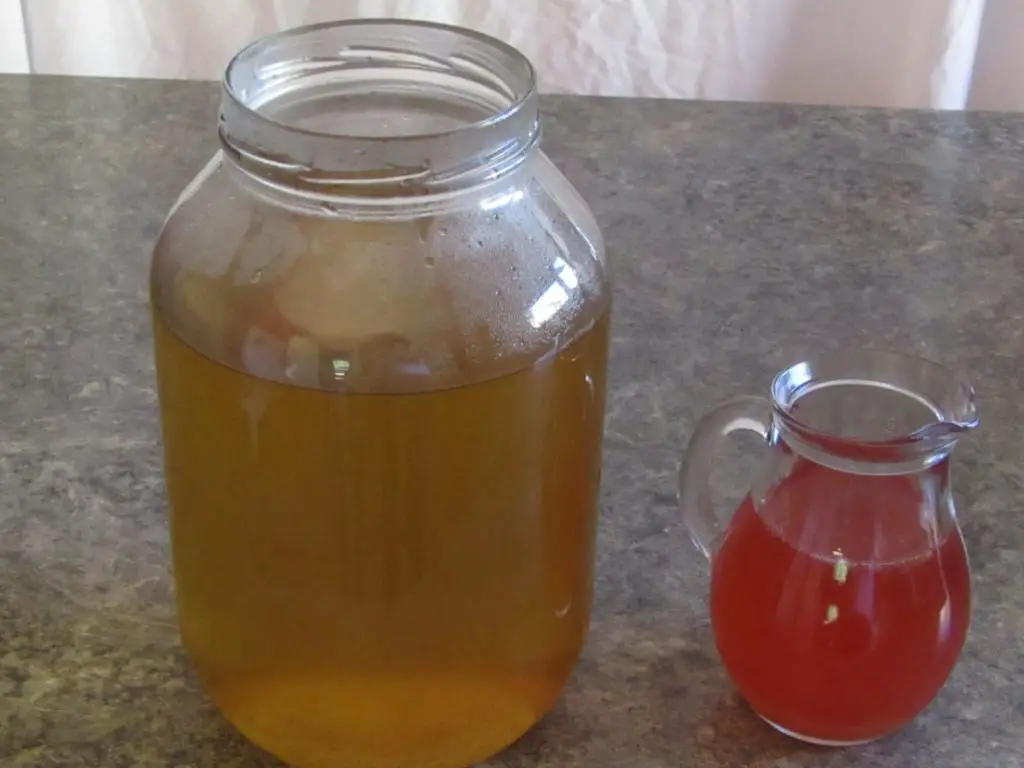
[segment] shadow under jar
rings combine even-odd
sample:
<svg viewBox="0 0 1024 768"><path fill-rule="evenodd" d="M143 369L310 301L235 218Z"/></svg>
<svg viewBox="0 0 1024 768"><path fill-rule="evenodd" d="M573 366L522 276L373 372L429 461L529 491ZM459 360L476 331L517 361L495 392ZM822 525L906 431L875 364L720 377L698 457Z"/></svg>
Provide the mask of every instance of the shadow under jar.
<svg viewBox="0 0 1024 768"><path fill-rule="evenodd" d="M301 28L259 41L236 56L225 75L220 126L222 149L177 201L155 249L151 286L177 600L183 642L211 699L255 743L299 767L459 767L487 758L519 737L554 704L580 652L589 622L603 418L610 297L600 233L581 197L538 149L539 123L533 71L521 54L497 41L457 28L406 22L362 21Z"/></svg>

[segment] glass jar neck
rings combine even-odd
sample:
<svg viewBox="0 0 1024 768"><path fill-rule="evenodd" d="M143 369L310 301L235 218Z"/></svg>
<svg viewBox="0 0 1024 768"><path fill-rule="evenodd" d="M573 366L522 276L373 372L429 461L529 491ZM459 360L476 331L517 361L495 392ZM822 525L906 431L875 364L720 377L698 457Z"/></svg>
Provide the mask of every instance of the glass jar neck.
<svg viewBox="0 0 1024 768"><path fill-rule="evenodd" d="M362 20L317 25L290 30L258 41L237 55L224 74L219 133L226 156L247 175L278 188L313 197L370 198L403 198L436 195L489 182L512 172L526 160L540 138L539 112L533 67L519 52L497 40L460 28L419 22Z"/></svg>

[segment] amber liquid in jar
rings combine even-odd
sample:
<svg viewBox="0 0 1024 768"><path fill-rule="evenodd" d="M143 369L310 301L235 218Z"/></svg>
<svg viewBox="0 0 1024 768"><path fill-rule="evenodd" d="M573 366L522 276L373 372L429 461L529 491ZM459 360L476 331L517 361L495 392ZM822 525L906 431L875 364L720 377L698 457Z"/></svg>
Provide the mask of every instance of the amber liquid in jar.
<svg viewBox="0 0 1024 768"><path fill-rule="evenodd" d="M569 343L519 344L515 355L494 356L500 323L475 325L471 342L380 317L382 303L361 311L356 304L373 290L402 298L371 274L334 274L335 261L358 271L358 247L380 260L381 241L402 244L377 225L333 226L331 237L298 236L292 256L278 256L272 269L254 269L238 257L222 275L181 272L166 300L154 300L157 367L163 425L178 608L184 644L211 699L248 738L300 768L459 768L487 758L518 738L554 704L580 652L589 619L608 333L608 306L574 319ZM417 257L396 273L448 313L461 309L430 262ZM348 248L346 259L331 259L334 248Z"/></svg>

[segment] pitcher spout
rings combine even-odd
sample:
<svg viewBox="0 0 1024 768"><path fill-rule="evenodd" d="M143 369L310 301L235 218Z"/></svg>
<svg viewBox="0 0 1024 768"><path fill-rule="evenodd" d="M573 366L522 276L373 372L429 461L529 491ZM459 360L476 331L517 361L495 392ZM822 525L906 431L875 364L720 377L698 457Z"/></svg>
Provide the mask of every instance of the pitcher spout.
<svg viewBox="0 0 1024 768"><path fill-rule="evenodd" d="M977 428L981 424L975 401L974 389L965 383L959 385L960 402L950 403L953 407L947 412L941 414L942 418L935 422L928 424L913 432L910 436L914 441L931 441L954 440L962 434Z"/></svg>

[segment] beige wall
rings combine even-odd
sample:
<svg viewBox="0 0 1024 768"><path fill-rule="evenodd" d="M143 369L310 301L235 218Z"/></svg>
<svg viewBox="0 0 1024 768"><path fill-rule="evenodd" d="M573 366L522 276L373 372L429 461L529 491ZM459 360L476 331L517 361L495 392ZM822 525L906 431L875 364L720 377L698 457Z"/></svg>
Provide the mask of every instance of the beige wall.
<svg viewBox="0 0 1024 768"><path fill-rule="evenodd" d="M1024 0L988 0L980 35L983 44L979 46L976 58L968 107L974 109L1011 109L1024 111Z"/></svg>
<svg viewBox="0 0 1024 768"><path fill-rule="evenodd" d="M315 21L358 16L400 16L463 24L494 34L521 48L537 63L544 90L603 94L952 108L973 107L1024 108L1017 41L1024 38L1024 0L559 0L0 0L0 69L25 68L25 33L16 33L23 4L33 71L100 75L217 78L231 54L253 38L281 28Z"/></svg>
<svg viewBox="0 0 1024 768"><path fill-rule="evenodd" d="M29 64L25 28L22 12L21 0L0 0L0 72L21 72L28 71Z"/></svg>

